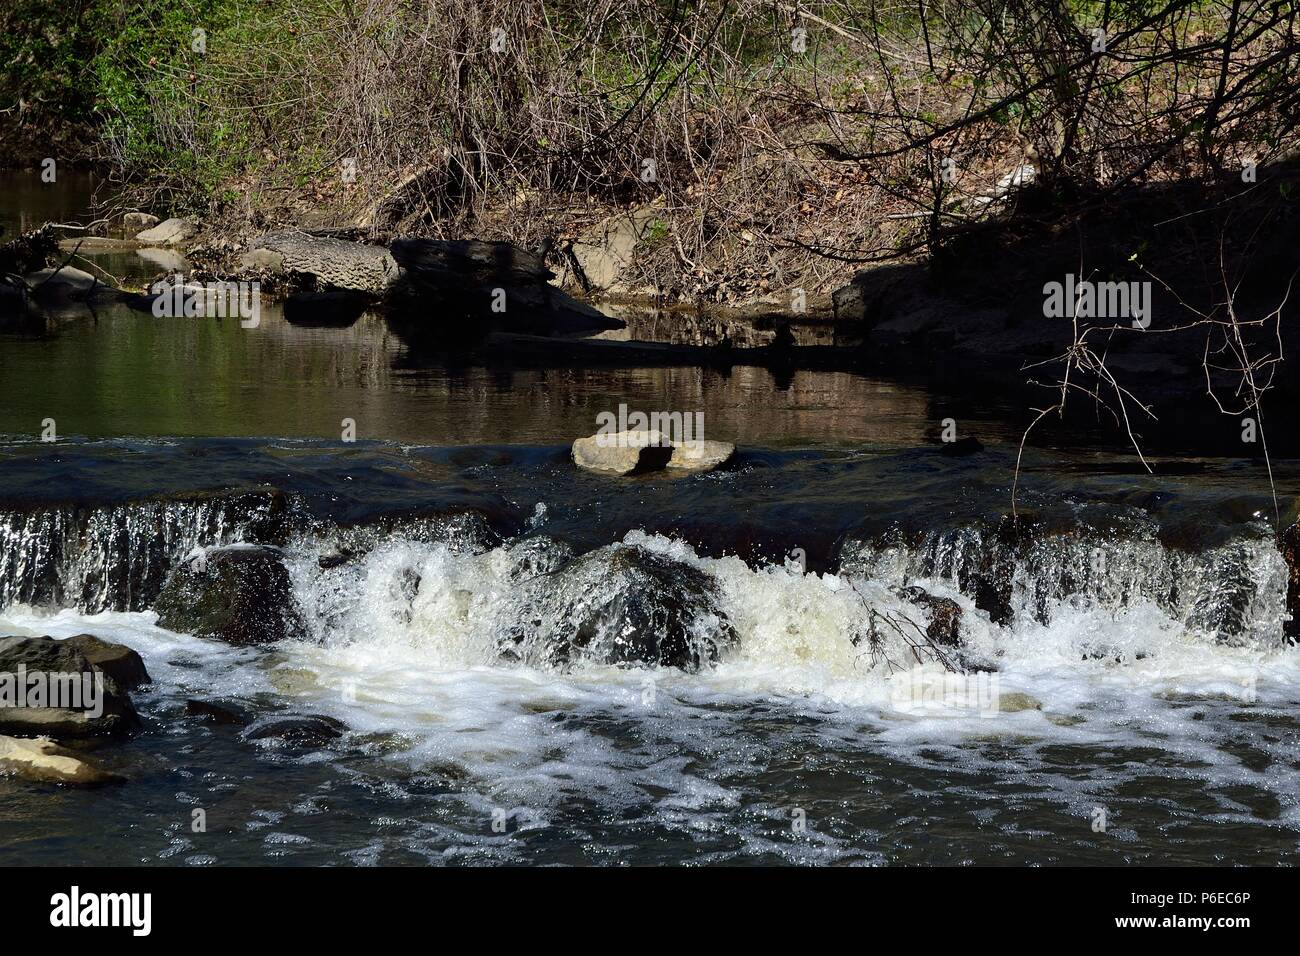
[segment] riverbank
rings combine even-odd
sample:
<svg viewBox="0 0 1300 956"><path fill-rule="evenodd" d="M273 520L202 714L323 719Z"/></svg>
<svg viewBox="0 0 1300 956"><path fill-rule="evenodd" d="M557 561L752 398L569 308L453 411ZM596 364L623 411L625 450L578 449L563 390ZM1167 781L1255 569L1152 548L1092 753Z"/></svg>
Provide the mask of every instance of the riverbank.
<svg viewBox="0 0 1300 956"><path fill-rule="evenodd" d="M169 219L169 209L131 210L132 227L89 209L72 219L99 224L85 232L65 231L61 250L109 285L119 278L140 290L180 272L195 281L257 281L264 294L284 299L287 317L298 324L345 327L372 309L411 347L408 361L417 365L450 357L501 366L542 369L576 362L587 367L759 366L785 379L796 368L866 373L919 382L947 374L969 382L973 394L1041 409L1063 378L1097 393L1066 397L1061 427L1086 427L1099 411L1112 421L1115 442L1170 447L1257 458L1264 452L1251 400L1235 403L1247 365L1268 385L1270 400L1285 403L1299 392L1295 372L1275 358L1296 346L1290 289L1295 274L1300 176L1294 163L1260 168L1254 181L1132 188L1085 209L1065 228L1034 212L1051 199L1027 185L1016 190L1016 210L951 239L939 258L876 265L833 289L788 289L742 305L689 304L583 287L568 266L570 249L529 250L506 244L380 238L354 225L304 231L302 224L264 234L198 219L165 246L136 239L139 225ZM1114 314L1049 315L1052 284L1078 291L1089 286L1123 294ZM1267 435L1278 453L1295 446L1297 437L1284 418ZM386 262L372 282L356 264ZM500 313L492 306L494 289L504 289ZM1207 374L1216 394L1206 396Z"/></svg>

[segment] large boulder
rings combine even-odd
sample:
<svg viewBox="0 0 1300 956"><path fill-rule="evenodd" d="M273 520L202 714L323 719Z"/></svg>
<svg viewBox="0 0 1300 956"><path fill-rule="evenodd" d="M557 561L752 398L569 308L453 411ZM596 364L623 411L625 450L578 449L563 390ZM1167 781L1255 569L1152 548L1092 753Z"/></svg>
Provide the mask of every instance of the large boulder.
<svg viewBox="0 0 1300 956"><path fill-rule="evenodd" d="M124 690L132 690L151 681L143 660L137 652L127 646L106 641L89 634L80 634L65 639L66 643L82 653L93 666L105 672Z"/></svg>
<svg viewBox="0 0 1300 956"><path fill-rule="evenodd" d="M159 625L174 631L218 639L236 646L263 645L305 634L306 628L291 587L290 579L279 549L267 546L234 545L202 551L174 569L155 604Z"/></svg>
<svg viewBox="0 0 1300 956"><path fill-rule="evenodd" d="M707 571L639 545L615 544L586 554L557 571L532 578L523 585L508 611L511 619L498 646L503 657L536 666L565 667L577 662L624 666L662 666L694 671L717 660L719 652L738 641L734 628L721 607L718 581Z"/></svg>
<svg viewBox="0 0 1300 956"><path fill-rule="evenodd" d="M91 652L109 664L107 669L94 665L81 648L90 646L84 641L60 640L49 637L0 637L0 733L21 736L48 736L64 739L117 736L137 731L141 722L126 691L110 672L127 670L109 642L97 641Z"/></svg>

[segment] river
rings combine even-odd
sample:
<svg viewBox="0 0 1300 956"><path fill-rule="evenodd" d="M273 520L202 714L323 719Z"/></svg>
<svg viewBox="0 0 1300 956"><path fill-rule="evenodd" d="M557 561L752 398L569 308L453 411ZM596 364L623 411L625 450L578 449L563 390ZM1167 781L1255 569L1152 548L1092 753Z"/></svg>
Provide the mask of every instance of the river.
<svg viewBox="0 0 1300 956"><path fill-rule="evenodd" d="M1119 444L1086 430L1025 450L1016 502L1028 531L1006 534L1020 436L1032 416L1020 402L973 395L951 382L805 369L461 365L418 358L377 314L340 329L292 323L268 304L256 329L227 318L165 319L119 307L71 312L0 330L0 634L97 635L140 651L154 682L134 694L146 731L94 754L127 782L93 791L44 787L0 775L0 862L61 865L386 864L1278 864L1300 857L1300 653L1283 639L1287 569L1275 543L1269 479L1258 461L1178 455L1145 475ZM577 554L613 569L624 551L713 581L708 606L689 609L691 635L726 619L736 638L697 671L503 654L510 635L565 608L561 570ZM281 546L305 632L269 648L239 648L161 628L152 605L171 570L209 547L263 540ZM567 447L623 402L634 410L704 412L705 434L740 446L731 468L710 474L612 479L576 470ZM905 586L956 602L962 612L958 678L916 664L880 623L913 614ZM253 739L240 724L211 723L186 706L197 698L249 715L316 714L339 719L348 731L324 742ZM0 193L4 223L75 214L82 193L52 198L14 187ZM646 599L615 573L595 600L601 633L617 634ZM936 439L945 417L988 447L970 456L940 455ZM1283 509L1300 489L1296 461L1273 463Z"/></svg>

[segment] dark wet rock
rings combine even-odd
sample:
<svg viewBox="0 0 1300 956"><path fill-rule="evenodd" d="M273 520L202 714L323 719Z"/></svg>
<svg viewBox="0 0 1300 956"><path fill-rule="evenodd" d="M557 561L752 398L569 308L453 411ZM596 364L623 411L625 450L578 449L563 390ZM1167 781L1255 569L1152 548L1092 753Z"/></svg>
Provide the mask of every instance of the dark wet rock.
<svg viewBox="0 0 1300 956"><path fill-rule="evenodd" d="M549 283L553 276L540 255L505 243L405 239L392 242L391 251L402 272L388 289L387 302L397 330L420 348L433 348L478 342L491 331L543 336L581 336L623 328L623 323L572 297Z"/></svg>
<svg viewBox="0 0 1300 956"><path fill-rule="evenodd" d="M1011 601L1017 561L1032 539L1034 521L1022 515L1004 515L988 536L975 567L959 576L959 583L963 593L972 595L977 608L986 612L994 623L1005 626L1011 622L1014 612Z"/></svg>
<svg viewBox="0 0 1300 956"><path fill-rule="evenodd" d="M175 631L215 638L236 646L268 644L305 634L306 628L292 591L290 578L279 549L265 546L235 545L211 549L179 565L173 572L155 604L159 625Z"/></svg>
<svg viewBox="0 0 1300 956"><path fill-rule="evenodd" d="M538 576L527 582L510 611L515 621L500 644L502 656L535 665L561 667L580 661L623 666L669 666L694 671L717 660L720 651L738 640L733 626L719 605L720 591L716 578L702 569L638 545L616 544L588 553L555 572Z"/></svg>
<svg viewBox="0 0 1300 956"><path fill-rule="evenodd" d="M112 288L94 275L67 265L40 270L25 277L33 298L39 301L56 303L88 300L106 292L112 292Z"/></svg>
<svg viewBox="0 0 1300 956"><path fill-rule="evenodd" d="M962 608L955 600L936 596L917 586L901 589L900 595L917 607L925 611L929 622L926 631L927 638L936 645L946 647L956 647L960 644L961 632Z"/></svg>
<svg viewBox="0 0 1300 956"><path fill-rule="evenodd" d="M406 566L398 570L389 583L389 592L398 609L396 613L397 619L403 623L408 624L412 621L414 610L414 602L418 594L422 578L421 574L413 567Z"/></svg>
<svg viewBox="0 0 1300 956"><path fill-rule="evenodd" d="M258 719L248 726L242 735L245 740L259 740L276 739L302 746L323 746L347 733L347 726L334 718L321 715L295 715L291 716L271 716Z"/></svg>
<svg viewBox="0 0 1300 956"><path fill-rule="evenodd" d="M344 546L320 555L317 560L318 567L322 570L328 570L343 566L357 556L358 552L352 548Z"/></svg>
<svg viewBox="0 0 1300 956"><path fill-rule="evenodd" d="M943 443L940 448L940 454L951 457L961 457L984 451L984 446L976 437L968 436L955 441Z"/></svg>
<svg viewBox="0 0 1300 956"><path fill-rule="evenodd" d="M568 544L543 535L537 535L519 540L509 545L508 550L511 559L510 576L512 580L525 580L556 571L571 561L575 555L574 549Z"/></svg>
<svg viewBox="0 0 1300 956"><path fill-rule="evenodd" d="M1285 639L1292 644L1300 642L1300 518L1283 530L1279 536L1279 548L1288 569L1288 576L1286 592L1286 606L1291 619L1284 624L1283 630Z"/></svg>
<svg viewBox="0 0 1300 956"><path fill-rule="evenodd" d="M233 707L210 701L192 699L185 702L185 716L195 717L219 725L243 726L249 722L249 717L242 711Z"/></svg>
<svg viewBox="0 0 1300 956"><path fill-rule="evenodd" d="M0 641L0 733L18 736L50 736L61 740L119 736L138 731L141 721L127 693L109 673L96 667L74 642L47 637L2 637ZM25 681L26 693L21 692Z"/></svg>
<svg viewBox="0 0 1300 956"><path fill-rule="evenodd" d="M152 682L143 660L137 652L126 646L106 641L89 634L81 634L66 638L67 642L81 652L92 665L102 670L116 681L121 688L128 691Z"/></svg>

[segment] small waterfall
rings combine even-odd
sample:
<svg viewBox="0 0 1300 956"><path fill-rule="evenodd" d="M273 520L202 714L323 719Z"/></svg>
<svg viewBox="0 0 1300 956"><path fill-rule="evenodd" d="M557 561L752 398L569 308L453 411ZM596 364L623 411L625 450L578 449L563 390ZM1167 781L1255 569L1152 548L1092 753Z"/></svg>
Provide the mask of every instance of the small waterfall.
<svg viewBox="0 0 1300 956"><path fill-rule="evenodd" d="M136 611L150 607L174 563L195 547L220 545L244 540L265 541L280 537L285 516L285 499L276 491L168 500L151 500L112 505L39 507L29 510L0 510L0 609L15 603L60 607L75 607L90 613L107 610Z"/></svg>
<svg viewBox="0 0 1300 956"><path fill-rule="evenodd" d="M1154 525L1134 524L1120 533L1083 527L1070 530L1016 534L1006 521L995 528L972 526L928 532L908 541L896 534L877 541L850 541L843 550L841 571L900 587L918 578L941 578L969 597L997 623L1007 625L1030 619L1048 625L1061 607L1086 602L1113 610L1143 602L1150 602L1186 628L1211 634L1221 643L1278 645L1287 616L1286 602L1287 567L1267 526L1247 527L1227 542L1197 552L1172 548L1159 541Z"/></svg>

